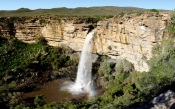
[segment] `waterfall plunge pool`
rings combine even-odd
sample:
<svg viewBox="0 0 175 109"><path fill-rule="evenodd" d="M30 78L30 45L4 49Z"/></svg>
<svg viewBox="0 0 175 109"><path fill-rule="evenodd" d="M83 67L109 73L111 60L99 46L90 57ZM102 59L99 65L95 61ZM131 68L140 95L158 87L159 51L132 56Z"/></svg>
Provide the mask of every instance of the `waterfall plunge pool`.
<svg viewBox="0 0 175 109"><path fill-rule="evenodd" d="M81 54L81 57L79 62L77 75L75 83L65 79L60 79L52 81L48 83L44 86L37 87L37 90L27 93L24 94L23 99L26 99L30 97L34 97L37 95L44 95L45 99L46 102L49 103L54 101L57 102L66 100L70 100L74 99L76 100L81 99L85 99L90 98L96 95L98 95L98 91L97 90L94 86L94 83L92 79L92 49L93 45L92 43L92 39L94 35L94 31L93 30L87 34L83 47Z"/></svg>
<svg viewBox="0 0 175 109"><path fill-rule="evenodd" d="M44 85L37 86L33 91L25 93L22 95L22 99L26 101L31 99L38 95L44 95L45 99L45 101L46 103L57 102L70 100L74 99L78 100L79 99L85 99L85 95L73 95L67 91L65 90L60 89L65 85L65 82L70 81L66 78L64 78L62 79L53 80L49 82Z"/></svg>
<svg viewBox="0 0 175 109"><path fill-rule="evenodd" d="M88 99L88 94L82 93L75 95L71 94L69 91L61 89L65 86L66 83L71 83L72 81L68 78L61 78L63 79L59 79L53 80L51 81L46 83L45 85L41 85L37 86L34 90L30 92L26 92L22 95L22 99L29 103L29 102L33 103L33 98L34 100L35 96L40 95L44 95L45 101L46 103L57 102L63 101L76 100ZM97 95L99 95L103 93L102 89L98 88L100 89L96 89L97 93Z"/></svg>

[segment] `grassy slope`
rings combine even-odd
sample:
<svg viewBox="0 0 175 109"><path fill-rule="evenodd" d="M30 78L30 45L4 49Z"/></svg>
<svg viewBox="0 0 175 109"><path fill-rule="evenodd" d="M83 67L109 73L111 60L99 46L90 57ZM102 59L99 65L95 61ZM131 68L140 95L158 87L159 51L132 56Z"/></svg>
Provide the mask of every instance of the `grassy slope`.
<svg viewBox="0 0 175 109"><path fill-rule="evenodd" d="M0 11L0 17L13 16L32 16L45 15L52 16L56 15L61 16L107 16L114 15L118 14L122 12L128 13L135 12L142 12L146 10L146 9L131 7L117 7L111 6L108 6L104 7L88 7L90 8L81 7L72 9L74 8L61 8L45 9L40 9L32 10L25 8L21 8L17 10L7 11Z"/></svg>

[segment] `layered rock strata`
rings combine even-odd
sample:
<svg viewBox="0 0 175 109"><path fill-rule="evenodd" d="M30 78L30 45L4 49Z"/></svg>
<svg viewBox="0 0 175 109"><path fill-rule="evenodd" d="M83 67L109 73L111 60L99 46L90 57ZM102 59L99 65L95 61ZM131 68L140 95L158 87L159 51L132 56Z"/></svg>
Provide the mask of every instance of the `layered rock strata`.
<svg viewBox="0 0 175 109"><path fill-rule="evenodd" d="M93 53L103 55L107 55L114 59L122 58L127 60L133 63L136 70L141 71L148 71L149 69L148 65L147 65L146 61L150 59L152 56L151 48L156 44L160 42L164 36L164 31L166 26L166 22L170 19L169 14L164 12L160 13L148 13L148 12L141 15L134 14L126 15L122 17L116 17L108 19L104 19L96 23L84 22L83 21L79 22L73 19L62 19L56 20L46 19L46 23L41 23L39 19L34 22L30 22L18 23L14 23L14 27L13 31L15 31L15 35L18 39L28 43L33 43L37 37L43 36L47 40L49 45L53 46L66 45L70 47L76 51L81 51L82 49L85 38L88 32L92 26L95 27L95 35L93 39L94 46ZM2 35L8 35L10 32L9 28L5 29L0 25L1 30L0 33Z"/></svg>

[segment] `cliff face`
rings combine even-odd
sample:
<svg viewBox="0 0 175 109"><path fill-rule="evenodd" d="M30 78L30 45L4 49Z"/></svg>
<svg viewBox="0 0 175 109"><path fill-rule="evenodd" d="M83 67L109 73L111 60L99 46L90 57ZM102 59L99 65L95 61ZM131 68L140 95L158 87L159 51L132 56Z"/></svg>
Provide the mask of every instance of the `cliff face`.
<svg viewBox="0 0 175 109"><path fill-rule="evenodd" d="M112 57L113 58L119 58L126 59L134 64L136 70L143 71L148 71L149 69L148 64L147 66L146 61L150 59L152 56L151 49L153 46L161 41L164 34L165 24L166 20L169 19L167 14L160 14L146 13L140 16L134 16L130 15L123 17L125 18L118 19L114 19L107 21L102 21L98 22L97 27L97 35L95 38L95 49L97 53L102 54L106 54Z"/></svg>
<svg viewBox="0 0 175 109"><path fill-rule="evenodd" d="M134 64L136 70L141 71L148 71L149 69L148 64L147 66L146 61L152 57L151 49L155 44L159 43L164 35L165 24L170 18L168 13L145 13L139 16L135 14L127 15L123 17L117 17L109 19L98 21L95 25L95 35L93 39L94 47L92 52L103 55L107 55L115 59L121 58L126 59ZM14 23L14 29L5 28L5 30L2 25L0 30L1 35L7 35L11 33L11 31L15 31L15 35L18 39L28 43L33 43L37 37L42 36L47 40L49 45L56 46L63 44L67 45L76 51L81 51L84 43L85 38L89 30L94 24L90 23L80 22L76 20L64 19L58 20L54 20L46 19L47 23L41 23L39 19L34 22L27 21L23 23Z"/></svg>

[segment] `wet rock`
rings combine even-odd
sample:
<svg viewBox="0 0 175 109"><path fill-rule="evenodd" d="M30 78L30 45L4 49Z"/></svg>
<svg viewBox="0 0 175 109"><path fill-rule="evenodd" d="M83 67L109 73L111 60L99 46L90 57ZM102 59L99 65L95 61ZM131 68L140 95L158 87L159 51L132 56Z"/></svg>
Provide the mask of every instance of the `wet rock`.
<svg viewBox="0 0 175 109"><path fill-rule="evenodd" d="M57 78L60 74L59 71L52 71L51 74L51 79L56 79L56 76Z"/></svg>
<svg viewBox="0 0 175 109"><path fill-rule="evenodd" d="M66 77L74 78L76 75L75 73L77 72L77 67L73 66L68 66L70 67L65 67L58 69L60 70L55 70L51 72L51 79L54 79Z"/></svg>
<svg viewBox="0 0 175 109"><path fill-rule="evenodd" d="M92 61L93 63L97 62L97 60L99 56L100 55L94 54L92 54Z"/></svg>

